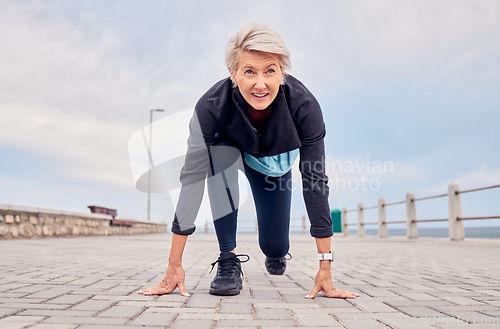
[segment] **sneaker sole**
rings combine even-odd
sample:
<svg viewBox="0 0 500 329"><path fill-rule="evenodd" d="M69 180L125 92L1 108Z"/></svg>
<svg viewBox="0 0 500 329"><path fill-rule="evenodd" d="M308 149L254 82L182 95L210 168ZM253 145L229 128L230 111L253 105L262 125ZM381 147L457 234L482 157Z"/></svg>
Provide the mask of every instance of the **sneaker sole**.
<svg viewBox="0 0 500 329"><path fill-rule="evenodd" d="M210 287L209 294L213 295L226 296L232 296L240 294L240 292L241 288L230 289L218 290Z"/></svg>

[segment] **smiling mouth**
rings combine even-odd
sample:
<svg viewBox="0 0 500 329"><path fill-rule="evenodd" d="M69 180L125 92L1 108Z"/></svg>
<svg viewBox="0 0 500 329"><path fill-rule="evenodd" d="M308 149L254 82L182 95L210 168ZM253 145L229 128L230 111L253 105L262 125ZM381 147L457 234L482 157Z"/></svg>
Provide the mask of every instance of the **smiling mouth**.
<svg viewBox="0 0 500 329"><path fill-rule="evenodd" d="M257 98L264 98L269 94L267 93L253 93L251 94Z"/></svg>

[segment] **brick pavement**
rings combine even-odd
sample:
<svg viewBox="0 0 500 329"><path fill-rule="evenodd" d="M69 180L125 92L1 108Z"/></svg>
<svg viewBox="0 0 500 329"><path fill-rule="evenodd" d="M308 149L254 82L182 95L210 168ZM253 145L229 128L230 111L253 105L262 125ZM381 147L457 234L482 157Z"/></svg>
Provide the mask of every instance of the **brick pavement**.
<svg viewBox="0 0 500 329"><path fill-rule="evenodd" d="M69 238L0 241L0 328L66 329L115 328L270 328L283 327L376 328L500 328L500 241L480 240L452 242L442 239L421 239L414 241L393 237L388 239L345 237L334 237L333 244L336 258L333 271L336 286L361 293L361 297L354 300L329 299L319 295L313 301L303 298L312 287L317 268L314 239L307 235L292 235L291 251L293 257L284 276L271 276L264 270L264 257L259 250L256 235L250 234L239 235L238 252L250 254L251 260L243 265L245 281L241 295L230 297L210 296L207 289L215 273L209 273L210 265L218 256L215 235L196 234L189 238L185 254L186 286L192 297L183 297L177 292L159 297L138 295L136 291L157 283L162 278L167 263L170 235L158 235Z"/></svg>

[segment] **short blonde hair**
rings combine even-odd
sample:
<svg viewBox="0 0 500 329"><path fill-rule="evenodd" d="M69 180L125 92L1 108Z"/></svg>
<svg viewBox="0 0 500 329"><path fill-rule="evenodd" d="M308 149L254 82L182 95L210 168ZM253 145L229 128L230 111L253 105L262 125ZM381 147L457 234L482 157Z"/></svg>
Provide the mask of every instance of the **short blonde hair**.
<svg viewBox="0 0 500 329"><path fill-rule="evenodd" d="M239 54L241 50L258 51L276 55L280 64L281 68L283 72L287 70L291 67L290 56L290 52L279 34L266 25L251 23L241 27L237 33L232 37L230 39L226 48L225 57L225 63L231 75L238 70L238 66Z"/></svg>

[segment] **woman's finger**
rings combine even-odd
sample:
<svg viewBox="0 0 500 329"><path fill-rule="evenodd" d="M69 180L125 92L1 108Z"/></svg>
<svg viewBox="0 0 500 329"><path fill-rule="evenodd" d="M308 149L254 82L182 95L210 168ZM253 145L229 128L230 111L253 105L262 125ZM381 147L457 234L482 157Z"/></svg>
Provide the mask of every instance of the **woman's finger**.
<svg viewBox="0 0 500 329"><path fill-rule="evenodd" d="M319 285L315 284L311 292L304 297L310 299L311 299L315 297L317 293L321 290L321 287Z"/></svg>
<svg viewBox="0 0 500 329"><path fill-rule="evenodd" d="M182 296L189 297L191 296L187 291L185 287L185 285L183 281L182 281L178 283L178 287L180 292Z"/></svg>

